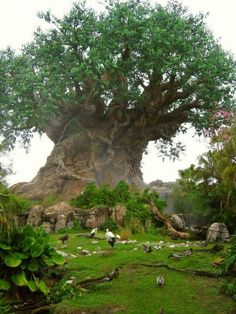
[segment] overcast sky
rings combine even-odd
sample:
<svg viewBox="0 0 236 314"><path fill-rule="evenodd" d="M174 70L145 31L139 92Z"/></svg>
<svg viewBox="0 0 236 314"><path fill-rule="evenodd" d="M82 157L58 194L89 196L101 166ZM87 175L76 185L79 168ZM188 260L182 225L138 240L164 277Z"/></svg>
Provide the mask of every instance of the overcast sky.
<svg viewBox="0 0 236 314"><path fill-rule="evenodd" d="M50 9L52 13L59 17L63 16L71 7L75 1L67 0L0 0L0 49L4 49L9 46L16 50L20 49L23 44L32 40L34 32L41 22L37 16L38 11L46 11ZM227 50L230 50L236 57L236 43L235 39L236 21L235 17L236 7L236 0L181 0L181 2L189 8L190 12L195 13L200 11L205 13L209 12L207 19L207 24L217 38L219 38L223 47ZM178 176L178 170L186 168L192 163L196 164L197 156L208 149L206 141L193 137L194 133L190 130L186 136L180 137L186 145L186 151L179 161L170 162L166 159L163 163L162 159L157 157L157 152L151 142L148 148L148 155L144 155L142 168L144 180L148 182L158 179L165 181L174 181ZM53 144L44 135L41 140L36 136L32 142L32 148L28 154L18 146L10 155L8 159L12 158L14 174L8 178L9 185L21 181L29 181L35 176L40 167L44 165L47 157L53 148ZM104 0L88 0L87 3L91 6L100 10L104 3ZM166 0L154 1L162 4L166 4Z"/></svg>

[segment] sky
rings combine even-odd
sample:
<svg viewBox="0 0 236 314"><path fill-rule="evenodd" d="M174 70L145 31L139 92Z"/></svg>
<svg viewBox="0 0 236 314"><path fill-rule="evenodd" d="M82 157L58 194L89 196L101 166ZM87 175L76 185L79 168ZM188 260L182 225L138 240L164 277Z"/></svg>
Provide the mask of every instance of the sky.
<svg viewBox="0 0 236 314"><path fill-rule="evenodd" d="M61 17L68 12L72 5L76 1L66 0L0 0L0 49L4 49L9 46L15 50L19 50L23 44L30 42L33 38L33 33L38 26L44 26L37 16L38 12L50 10L56 17ZM178 178L178 170L187 168L192 164L197 164L197 157L208 149L208 140L196 137L193 130L189 130L187 135L178 137L186 146L186 151L181 156L179 160L174 162L167 159L164 162L161 157L158 157L158 152L155 148L154 143L150 143L147 150L148 153L144 155L142 162L142 169L144 181L148 183L157 179L165 182L174 181ZM236 7L236 0L180 0L181 3L188 7L190 12L194 13L201 12L209 14L206 20L208 27L212 30L215 37L219 39L224 49L232 52L236 56L236 43L235 39L236 21L235 17ZM38 136L33 137L31 148L27 154L19 145L11 152L7 158L8 162L12 161L12 168L15 174L8 177L8 181L9 185L19 182L26 181L30 181L37 173L40 167L44 165L48 156L53 148L53 144L45 134L41 138ZM87 0L87 3L92 7L99 10L104 6L104 0ZM162 4L166 4L167 0L151 1Z"/></svg>

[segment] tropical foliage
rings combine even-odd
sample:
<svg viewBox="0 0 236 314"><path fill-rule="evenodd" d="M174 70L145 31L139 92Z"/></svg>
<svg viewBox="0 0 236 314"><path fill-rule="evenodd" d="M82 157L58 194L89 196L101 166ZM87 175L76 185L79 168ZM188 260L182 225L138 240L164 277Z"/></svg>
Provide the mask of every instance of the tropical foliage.
<svg viewBox="0 0 236 314"><path fill-rule="evenodd" d="M0 265L1 269L0 282L0 290L6 291L10 290L11 292L15 291L20 287L27 287L31 292L40 291L46 295L49 293L49 288L45 281L48 275L48 270L55 265L62 265L64 261L63 257L56 252L49 242L49 236L45 231L43 226L35 229L30 225L26 225L23 227L18 227L13 224L10 233L7 233L3 219L0 219Z"/></svg>
<svg viewBox="0 0 236 314"><path fill-rule="evenodd" d="M234 121L230 127L223 126L220 131L216 133L212 136L211 149L206 153L199 157L199 165L197 166L192 165L187 169L180 171L181 178L177 183L174 190L175 206L178 211L184 210L188 212L192 211L199 214L208 216L210 220L216 220L226 222L230 226L235 228L236 206L236 136L236 125Z"/></svg>

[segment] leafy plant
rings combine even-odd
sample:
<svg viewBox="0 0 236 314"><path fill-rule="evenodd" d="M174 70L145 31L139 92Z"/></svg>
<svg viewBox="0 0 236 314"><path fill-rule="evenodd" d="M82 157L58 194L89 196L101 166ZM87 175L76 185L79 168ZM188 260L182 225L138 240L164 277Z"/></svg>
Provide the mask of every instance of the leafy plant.
<svg viewBox="0 0 236 314"><path fill-rule="evenodd" d="M6 291L10 289L15 290L12 288L27 287L32 292L39 291L46 295L49 293L49 288L44 279L47 277L48 269L57 265L62 265L64 262L64 258L56 252L54 248L49 243L49 236L45 231L43 225L35 230L30 224L23 227L15 227L10 237L6 235L5 230L1 229L0 234L0 266L1 270L0 281L0 290Z"/></svg>
<svg viewBox="0 0 236 314"><path fill-rule="evenodd" d="M109 218L105 221L105 223L100 226L99 229L106 231L105 230L107 229L112 230L116 230L118 229L118 225L117 224L113 219Z"/></svg>
<svg viewBox="0 0 236 314"><path fill-rule="evenodd" d="M0 206L4 208L5 212L9 212L16 215L26 211L27 210L32 206L33 202L30 200L26 198L20 196L10 192L9 190L4 184L0 183Z"/></svg>
<svg viewBox="0 0 236 314"><path fill-rule="evenodd" d="M0 313L3 314L14 314L13 310L12 309L5 299L3 294L1 291L0 296Z"/></svg>
<svg viewBox="0 0 236 314"><path fill-rule="evenodd" d="M236 235L234 235L233 238L231 245L225 258L221 266L221 272L227 272L236 267ZM222 287L225 294L231 296L236 300L236 278L234 278L226 281L225 285Z"/></svg>

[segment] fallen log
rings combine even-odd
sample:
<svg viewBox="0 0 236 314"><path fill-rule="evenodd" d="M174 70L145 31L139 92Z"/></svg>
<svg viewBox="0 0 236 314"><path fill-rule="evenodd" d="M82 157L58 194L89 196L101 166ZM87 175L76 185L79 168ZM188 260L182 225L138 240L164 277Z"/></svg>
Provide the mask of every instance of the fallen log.
<svg viewBox="0 0 236 314"><path fill-rule="evenodd" d="M166 230L167 228L168 233L171 237L183 239L189 239L190 237L189 233L185 232L181 232L176 230L172 225L168 218L167 218L161 213L159 209L155 207L153 203L152 203L150 208L152 213L154 214L154 218L158 221L162 221L164 223Z"/></svg>
<svg viewBox="0 0 236 314"><path fill-rule="evenodd" d="M85 288L91 285L96 284L104 283L110 281L111 281L115 278L117 278L119 274L119 271L116 267L116 269L112 271L113 272L107 274L103 276L98 278L88 279L81 281L77 284L82 288Z"/></svg>
<svg viewBox="0 0 236 314"><path fill-rule="evenodd" d="M133 264L133 265L149 267L153 268L160 267L165 268L172 271L180 272L185 273L189 273L194 275L207 277L212 278L218 278L232 276L236 275L231 272L217 273L213 273L205 271L196 270L188 269L181 269L169 266L170 265L159 263L155 264L139 263L135 263L137 264Z"/></svg>

